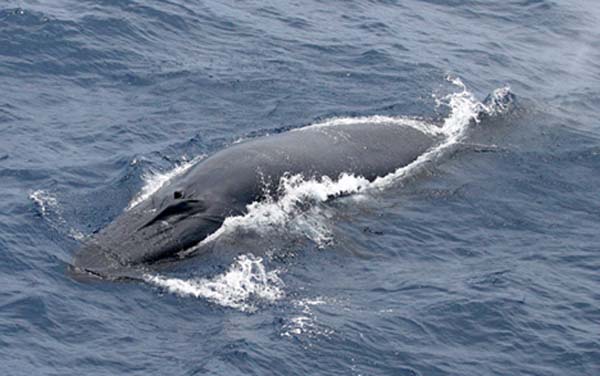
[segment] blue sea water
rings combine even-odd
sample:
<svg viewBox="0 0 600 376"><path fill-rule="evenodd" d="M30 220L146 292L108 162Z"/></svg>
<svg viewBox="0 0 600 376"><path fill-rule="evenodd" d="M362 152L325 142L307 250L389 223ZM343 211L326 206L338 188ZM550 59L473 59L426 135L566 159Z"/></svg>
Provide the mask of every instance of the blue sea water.
<svg viewBox="0 0 600 376"><path fill-rule="evenodd" d="M424 1L263 1L4 0L0 5L0 367L1 375L499 375L599 375L600 371L600 8L596 0ZM460 136L447 148L380 190L324 202L309 199L329 186L317 181L309 198L290 187L287 200L307 200L308 211L289 213L276 203L255 208L252 216L232 219L216 244L216 256L194 258L169 273L148 276L148 283L77 282L65 272L81 242L191 163L239 141L318 123L353 121L421 121L460 129ZM468 114L490 93L509 92L516 97L509 110L476 120Z"/></svg>

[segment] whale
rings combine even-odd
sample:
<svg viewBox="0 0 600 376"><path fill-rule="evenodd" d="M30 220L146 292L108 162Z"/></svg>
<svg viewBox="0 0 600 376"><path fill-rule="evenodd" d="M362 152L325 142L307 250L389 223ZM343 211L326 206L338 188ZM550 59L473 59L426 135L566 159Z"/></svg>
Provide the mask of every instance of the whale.
<svg viewBox="0 0 600 376"><path fill-rule="evenodd" d="M332 181L350 175L373 181L391 176L419 159L426 160L450 144L462 143L463 135L450 135L454 126L446 127L446 121L453 116L454 106L451 115L440 124L409 118L393 118L378 116L365 118L337 119L237 142L201 160L163 185L148 197L132 205L105 227L93 233L76 252L68 268L74 278L80 279L95 278L115 280L124 279L143 280L144 273L179 260L202 254L202 245L216 235L227 218L247 214L252 205L267 199L277 200L285 178L299 176L306 180L327 178ZM463 92L454 95L467 102L457 116L461 125L488 123L485 127L469 127L470 137L475 128L489 132L493 128L501 128L502 120L520 116L521 112L516 96L506 87L494 90L483 102L475 102L460 81ZM485 145L472 144L478 148Z"/></svg>
<svg viewBox="0 0 600 376"><path fill-rule="evenodd" d="M79 275L87 275L104 279L130 278L137 271L177 259L218 230L227 217L246 214L248 205L265 199L268 194L276 196L281 179L286 176L299 175L307 179L328 177L333 180L344 174L359 176L370 181L383 177L413 162L420 156L440 143L441 136L418 127L382 121L376 122L367 121L340 125L320 126L314 125L238 142L198 162L180 175L172 179L144 201L125 211L112 222L89 238L76 253L71 264L71 271Z"/></svg>

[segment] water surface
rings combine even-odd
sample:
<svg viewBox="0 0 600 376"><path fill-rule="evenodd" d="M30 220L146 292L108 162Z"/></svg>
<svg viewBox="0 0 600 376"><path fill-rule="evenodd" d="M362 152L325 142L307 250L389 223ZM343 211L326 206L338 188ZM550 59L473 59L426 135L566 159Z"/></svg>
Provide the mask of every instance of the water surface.
<svg viewBox="0 0 600 376"><path fill-rule="evenodd" d="M290 374L367 375L594 375L600 374L600 231L600 122L600 7L592 0L466 1L437 0L421 1L268 2L9 0L0 4L0 245L0 373L8 375L153 374L200 375ZM408 120L451 128L452 144L383 188L321 203L319 192L352 187L356 180L315 184L308 193L292 184L285 197L308 211L282 211L282 201L255 207L250 216L230 220L215 242L214 254L184 262L178 269L149 276L148 283L80 283L64 273L81 242L190 163L239 141L323 122L376 121L384 117L399 126ZM476 122L471 115L489 93L509 87L516 99L510 110ZM264 213L281 213L277 220L264 220Z"/></svg>

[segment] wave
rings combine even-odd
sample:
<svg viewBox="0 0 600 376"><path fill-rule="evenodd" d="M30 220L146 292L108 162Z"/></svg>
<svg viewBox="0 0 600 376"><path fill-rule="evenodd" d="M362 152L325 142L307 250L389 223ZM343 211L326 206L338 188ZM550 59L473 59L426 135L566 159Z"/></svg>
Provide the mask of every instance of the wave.
<svg viewBox="0 0 600 376"><path fill-rule="evenodd" d="M56 208L58 204L56 198L51 195L46 191L42 190L37 190L30 193L29 197L38 207L42 216L45 216L51 208Z"/></svg>
<svg viewBox="0 0 600 376"><path fill-rule="evenodd" d="M293 301L292 305L299 311L283 324L280 336L285 337L297 337L301 336L316 337L324 337L329 338L335 333L333 329L327 327L319 323L317 317L311 307L327 304L337 304L336 300L328 299L321 297L317 297L313 298L306 298Z"/></svg>
<svg viewBox="0 0 600 376"><path fill-rule="evenodd" d="M39 209L39 213L53 229L70 237L75 240L81 241L85 239L86 235L72 227L68 225L67 221L64 219L62 210L56 197L47 191L42 189L30 192L29 199L33 201Z"/></svg>
<svg viewBox="0 0 600 376"><path fill-rule="evenodd" d="M211 279L189 279L171 278L158 275L145 274L144 279L149 283L181 296L192 296L198 298L204 298L214 303L246 312L251 312L256 310L259 303L264 301L273 302L284 296L283 288L284 284L278 275L279 270L267 271L262 258L248 254L239 256L233 263L226 272L218 275Z"/></svg>

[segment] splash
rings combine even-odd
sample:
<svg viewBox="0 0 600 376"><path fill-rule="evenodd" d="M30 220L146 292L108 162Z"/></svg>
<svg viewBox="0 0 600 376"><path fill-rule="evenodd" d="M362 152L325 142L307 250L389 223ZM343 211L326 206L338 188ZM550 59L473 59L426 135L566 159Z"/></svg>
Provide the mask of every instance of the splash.
<svg viewBox="0 0 600 376"><path fill-rule="evenodd" d="M280 195L279 199L274 199L269 195L266 200L248 205L246 215L227 217L220 228L201 242L199 247L215 240L224 234L251 230L263 234L282 228L289 232L306 236L313 241L321 248L331 241L331 235L324 223L323 218L325 214L317 204L338 196L356 193L364 189L370 184L367 179L348 174L343 174L336 180L325 176L317 179L306 179L300 175L290 175L282 177L279 186Z"/></svg>
<svg viewBox="0 0 600 376"><path fill-rule="evenodd" d="M323 297L318 297L314 298L309 298L293 301L292 303L300 312L285 322L280 333L280 336L285 337L293 337L297 338L302 336L315 337L330 337L334 334L334 330L319 323L315 314L311 308L314 306L324 305L328 303L336 303L327 298L327 300Z"/></svg>
<svg viewBox="0 0 600 376"><path fill-rule="evenodd" d="M479 117L482 112L487 112L488 110L481 102L477 101L473 94L467 89L465 84L459 78L453 77L446 77L450 82L462 90L439 98L433 96L438 107L445 106L449 108L450 112L439 129L439 133L444 136L444 141L421 155L413 162L397 169L393 172L385 176L377 178L371 185L372 188L383 189L404 179L417 172L426 164L434 161L442 155L447 150L461 141L464 137L469 125L473 122L479 122Z"/></svg>
<svg viewBox="0 0 600 376"><path fill-rule="evenodd" d="M35 190L30 193L29 197L38 207L41 215L47 222L50 226L60 233L64 233L73 239L80 241L86 238L84 234L72 227L69 227L63 216L63 214L57 199L50 193L44 190Z"/></svg>
<svg viewBox="0 0 600 376"><path fill-rule="evenodd" d="M144 184L139 194L131 200L126 210L130 210L147 199L174 178L181 175L191 168L194 165L207 156L202 155L195 158L190 161L186 161L169 171L160 173L161 172L150 171L143 175Z"/></svg>
<svg viewBox="0 0 600 376"><path fill-rule="evenodd" d="M274 302L284 296L283 283L279 277L277 270L267 271L262 259L249 254L239 256L227 271L210 279L189 279L169 278L157 275L145 275L144 279L149 283L181 296L190 296L198 298L204 298L216 304L246 312L254 312L257 308L257 304L264 302Z"/></svg>
<svg viewBox="0 0 600 376"><path fill-rule="evenodd" d="M51 195L47 191L41 190L37 190L30 193L29 197L38 207L42 216L46 215L50 209L58 207L57 199Z"/></svg>

